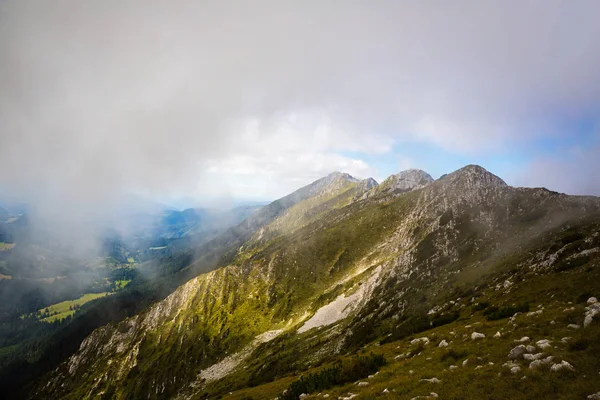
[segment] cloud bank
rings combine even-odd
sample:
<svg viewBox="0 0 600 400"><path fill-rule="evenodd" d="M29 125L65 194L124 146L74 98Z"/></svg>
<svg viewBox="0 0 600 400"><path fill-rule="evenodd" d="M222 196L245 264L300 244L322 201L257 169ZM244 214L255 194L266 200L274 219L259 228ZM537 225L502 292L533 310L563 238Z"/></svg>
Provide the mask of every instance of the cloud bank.
<svg viewBox="0 0 600 400"><path fill-rule="evenodd" d="M574 134L560 129L557 121L576 119L598 120L600 99L600 23L600 3L593 1L454 2L448 3L383 1L369 2L275 2L99 1L6 1L0 4L0 186L10 193L25 197L54 212L66 204L83 215L92 207L108 210L130 192L151 196L238 197L275 198L336 169L362 177L377 176L378 172L357 154L381 155L408 141L431 143L457 154L510 152L511 147L539 139ZM532 172L541 161L532 163Z"/></svg>

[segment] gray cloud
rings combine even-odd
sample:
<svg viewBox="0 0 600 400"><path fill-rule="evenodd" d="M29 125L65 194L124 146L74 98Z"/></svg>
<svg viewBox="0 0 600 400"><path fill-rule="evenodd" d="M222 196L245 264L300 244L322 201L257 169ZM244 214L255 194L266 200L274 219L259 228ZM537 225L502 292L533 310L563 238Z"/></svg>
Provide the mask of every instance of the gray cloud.
<svg viewBox="0 0 600 400"><path fill-rule="evenodd" d="M552 121L577 116L597 120L600 89L597 73L600 69L600 5L597 1L413 2L277 2L39 1L12 1L0 3L0 186L35 200L50 213L67 204L75 215L86 215L91 207L108 210L128 191L149 195L238 196L243 189L250 196L275 197L337 168L365 177L378 173L369 165L346 154L358 150L375 154L387 151L395 143L411 139L437 144L455 153L493 152L541 135L562 135Z"/></svg>

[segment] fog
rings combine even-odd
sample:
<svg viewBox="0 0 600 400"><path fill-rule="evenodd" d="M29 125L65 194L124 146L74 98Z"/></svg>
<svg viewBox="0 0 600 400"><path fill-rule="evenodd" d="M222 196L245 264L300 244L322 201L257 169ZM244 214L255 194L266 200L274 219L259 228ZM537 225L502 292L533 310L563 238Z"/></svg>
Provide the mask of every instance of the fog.
<svg viewBox="0 0 600 400"><path fill-rule="evenodd" d="M380 172L360 156L385 154L401 143L416 142L440 146L450 154L510 154L512 146L524 146L542 137L559 138L576 134L563 122L578 119L597 125L600 100L600 23L600 3L594 1L454 2L450 3L375 1L281 3L276 1L240 2L134 1L2 1L0 7L0 187L5 196L30 203L44 221L53 221L78 238L90 236L131 198L168 200L186 196L201 201L222 204L222 199L275 199L336 169L364 178ZM518 179L521 184L600 194L600 185L595 177L597 148L585 149L589 163L579 163L576 156L564 160L534 159Z"/></svg>

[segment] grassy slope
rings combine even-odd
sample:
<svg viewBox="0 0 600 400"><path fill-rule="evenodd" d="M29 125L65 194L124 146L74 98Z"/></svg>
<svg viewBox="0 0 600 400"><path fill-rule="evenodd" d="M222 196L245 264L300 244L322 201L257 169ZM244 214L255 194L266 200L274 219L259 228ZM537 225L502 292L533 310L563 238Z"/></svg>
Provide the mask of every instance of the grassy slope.
<svg viewBox="0 0 600 400"><path fill-rule="evenodd" d="M483 204L476 209L461 204L458 213L442 224L443 218L434 213L410 223L404 221L422 192L416 191L391 199L354 203L346 207L326 212L311 222L273 239L248 243L231 266L195 279L194 296L189 304L182 305L176 315L170 315L153 329L135 331L127 347L139 343L139 353L135 352L137 364L127 375L117 379L118 371L128 354L104 354L88 360L95 368L70 378L66 388L71 398L78 398L96 388L99 377L105 379L98 389L105 389L105 397L156 397L153 382L166 383L162 397L172 395L196 376L200 369L246 345L256 334L281 327L287 321L297 319L307 310L315 310L335 297L342 290L334 284L358 267L395 263L407 250L401 247L403 240L381 249L380 242L395 235L398 227L403 226L417 241L411 252L413 277L406 282L390 279L358 318L371 330L352 344L361 349L365 341L380 340L394 330L393 315L398 309L385 313L377 308L390 304L399 304L395 295L406 292L410 313L426 312L429 308L445 301L450 294L460 291L464 300L474 296L495 296L484 290L501 277L512 276L515 282L523 279L519 265L526 258L518 244L511 244L512 238L535 237L530 229L551 220L534 214L521 228L522 216L517 213L503 218L494 234L484 236L480 221L469 218L491 212L501 215L508 206ZM296 336L291 332L259 348L245 370L239 370L224 380L206 388L208 395L217 396L251 383L260 385L268 373L275 383L261 386L266 392L272 384L283 390L282 376L286 385L301 371L313 366L305 359L326 345L329 339L319 331L314 338L311 332ZM458 252L445 257L438 249L447 241ZM528 201L515 195L512 210L517 210ZM580 282L587 292L593 288L588 277ZM589 267L580 266L560 273L566 274ZM103 341L116 334L110 327ZM493 301L498 303L511 298L496 296ZM352 333L361 331L356 323L352 321ZM520 261L509 256L514 252L524 257ZM123 334L129 330L122 324L116 329ZM504 251L488 254L500 244ZM438 329L458 328L458 322ZM524 291L518 290L514 296L526 296ZM461 319L470 317L461 309ZM563 283L563 276L552 289ZM526 279L536 281L538 277L532 276ZM316 363L333 361L325 358ZM474 345L467 339L465 346ZM495 321L489 328L496 328ZM389 344L379 348L390 348Z"/></svg>
<svg viewBox="0 0 600 400"><path fill-rule="evenodd" d="M334 398L352 393L359 394L363 399L410 398L435 392L443 399L549 399L581 399L600 390L600 320L585 329L574 330L566 327L571 323L583 324L584 301L591 293L600 294L600 267L597 262L590 266L539 276L534 275L514 286L509 293L487 289L477 295L475 302L485 302L495 305L530 302L534 311L543 307L543 314L534 316L520 315L512 323L509 318L490 322L482 315L484 311L474 311L471 299L465 299L454 307L460 311L460 319L450 324L383 345L375 341L364 346L359 352L384 354L389 363L373 379L365 379L370 385L365 387L349 384L323 392ZM508 361L507 354L524 335L530 337L533 343L542 339L551 339L553 348L535 351L556 357L555 362L565 360L574 365L576 372L550 372L547 366L536 370L529 369L526 360L518 361L522 369L514 375L503 364ZM234 392L230 395L224 395L223 399L264 399L275 398L298 376L291 375L267 384ZM410 345L410 340L418 337L428 337L432 342L425 346ZM485 339L474 341L470 337L474 331L487 335ZM442 381L439 385L420 380L435 377ZM436 347L443 338L451 345L445 348ZM314 372L334 362L332 360L322 366L305 372ZM562 337L572 337L570 344L560 342ZM502 334L502 338L492 338L499 330ZM448 369L451 364L459 367L454 370ZM406 359L401 355L413 352ZM563 311L574 306L574 311ZM468 359L467 366L461 364ZM385 388L389 393L383 394Z"/></svg>
<svg viewBox="0 0 600 400"><path fill-rule="evenodd" d="M81 306L88 302L105 296L111 294L108 292L104 292L100 293L89 293L85 294L78 299L61 302L47 307L37 311L43 314L47 308L52 316L40 320L42 321L47 322L52 322L56 320L61 320L75 313L75 306ZM57 314L53 315L56 311Z"/></svg>

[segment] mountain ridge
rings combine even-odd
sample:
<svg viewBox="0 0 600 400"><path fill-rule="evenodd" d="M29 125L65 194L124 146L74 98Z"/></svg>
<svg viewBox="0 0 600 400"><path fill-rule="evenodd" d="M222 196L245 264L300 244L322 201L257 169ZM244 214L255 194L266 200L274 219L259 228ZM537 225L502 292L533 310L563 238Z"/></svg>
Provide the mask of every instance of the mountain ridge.
<svg viewBox="0 0 600 400"><path fill-rule="evenodd" d="M330 181L338 191L320 183L318 191L304 186L302 193L318 193L296 202L271 218L271 235L256 234L230 258L227 265L194 278L148 310L113 327L100 328L85 340L77 354L47 378L48 385L37 392L75 398L83 393L123 397L215 397L232 388L242 388L248 383L237 379L238 375L255 382L264 382L264 365L281 374L304 371L312 365L340 355L344 351L356 351L374 339L402 340L407 329L435 309L463 292L482 293L476 282L495 282L507 279L539 273L556 273L599 261L594 253L579 254L600 245L600 239L592 233L599 227L600 198L579 198L536 189L514 188L479 166L467 166L438 180L416 184L407 191L369 191L369 197L349 195L360 183L338 175ZM542 249L551 242L542 237L562 237L572 226L581 226L586 233L576 241L579 245L557 253ZM513 254L523 266L515 272L502 261ZM313 335L320 337L317 346L310 345ZM280 353L274 350L284 343L286 350ZM282 203L287 205L300 196L296 195ZM233 358L222 356L226 353L239 355ZM294 362L285 358L295 353ZM166 370L155 365L170 365ZM314 201L321 195L324 201Z"/></svg>

